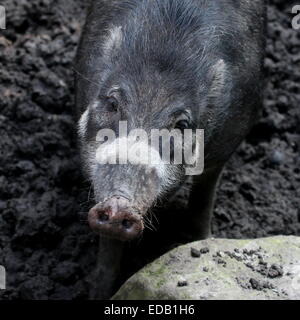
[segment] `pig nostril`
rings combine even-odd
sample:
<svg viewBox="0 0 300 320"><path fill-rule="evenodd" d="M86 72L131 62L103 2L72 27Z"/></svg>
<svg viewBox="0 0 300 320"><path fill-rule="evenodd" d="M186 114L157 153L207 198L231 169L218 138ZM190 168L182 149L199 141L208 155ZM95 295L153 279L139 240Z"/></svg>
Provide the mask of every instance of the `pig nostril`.
<svg viewBox="0 0 300 320"><path fill-rule="evenodd" d="M133 224L132 222L126 219L125 218L122 222L122 225L127 229L131 228Z"/></svg>
<svg viewBox="0 0 300 320"><path fill-rule="evenodd" d="M99 222L107 222L109 220L109 216L108 215L104 213L100 213L98 218Z"/></svg>

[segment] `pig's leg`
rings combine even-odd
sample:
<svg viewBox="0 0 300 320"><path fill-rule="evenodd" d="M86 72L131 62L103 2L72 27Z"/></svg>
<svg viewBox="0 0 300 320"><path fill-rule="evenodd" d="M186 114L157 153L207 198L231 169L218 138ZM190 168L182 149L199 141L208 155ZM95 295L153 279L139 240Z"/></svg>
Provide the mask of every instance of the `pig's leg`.
<svg viewBox="0 0 300 320"><path fill-rule="evenodd" d="M215 196L216 188L217 184L222 172L223 166L218 168L209 170L200 176L194 177L194 184L191 193L189 201L189 212L190 216L187 222L188 224L187 230L189 234L193 240L200 240L205 239L211 236L211 221L214 205Z"/></svg>
<svg viewBox="0 0 300 320"><path fill-rule="evenodd" d="M112 296L114 288L115 283L118 276L121 262L123 247L123 242L116 240L109 239L105 238L100 238L99 243L99 247L96 267L92 275L90 282L90 299L100 299L98 300L108 299Z"/></svg>

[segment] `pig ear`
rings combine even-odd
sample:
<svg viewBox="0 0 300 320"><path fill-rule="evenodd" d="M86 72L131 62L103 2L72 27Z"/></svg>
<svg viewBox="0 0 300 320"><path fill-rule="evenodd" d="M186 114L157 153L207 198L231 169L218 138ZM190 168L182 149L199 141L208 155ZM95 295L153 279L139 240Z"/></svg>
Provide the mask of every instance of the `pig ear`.
<svg viewBox="0 0 300 320"><path fill-rule="evenodd" d="M226 70L226 65L223 59L221 59L217 61L217 63L213 66L212 71L212 84L211 86L209 95L211 98L215 98L219 97L223 89L225 84Z"/></svg>
<svg viewBox="0 0 300 320"><path fill-rule="evenodd" d="M103 49L104 55L110 55L112 52L120 47L122 41L123 35L122 27L120 26L112 26L108 31L103 43Z"/></svg>

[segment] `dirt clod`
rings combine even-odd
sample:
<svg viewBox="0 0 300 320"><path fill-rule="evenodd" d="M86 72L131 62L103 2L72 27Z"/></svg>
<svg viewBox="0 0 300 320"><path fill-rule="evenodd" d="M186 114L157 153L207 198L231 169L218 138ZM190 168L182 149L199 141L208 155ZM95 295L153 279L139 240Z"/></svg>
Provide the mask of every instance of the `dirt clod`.
<svg viewBox="0 0 300 320"><path fill-rule="evenodd" d="M201 254L205 254L209 253L210 249L209 251L209 248L205 247L206 248L201 248L200 250Z"/></svg>
<svg viewBox="0 0 300 320"><path fill-rule="evenodd" d="M183 281L178 281L178 285L177 283L178 287L183 287L188 286L188 282L185 280L181 280Z"/></svg>
<svg viewBox="0 0 300 320"><path fill-rule="evenodd" d="M191 256L194 258L199 258L201 256L201 252L198 250L194 248L191 248Z"/></svg>
<svg viewBox="0 0 300 320"><path fill-rule="evenodd" d="M282 266L275 264L271 265L271 266L268 271L268 277L270 278L274 278L281 277L283 274L283 270Z"/></svg>

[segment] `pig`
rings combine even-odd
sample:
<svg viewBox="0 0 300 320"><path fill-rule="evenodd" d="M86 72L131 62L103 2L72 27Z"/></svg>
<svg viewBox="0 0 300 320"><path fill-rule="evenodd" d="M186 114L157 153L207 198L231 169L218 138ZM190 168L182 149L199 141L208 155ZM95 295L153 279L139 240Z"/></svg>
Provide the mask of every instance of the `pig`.
<svg viewBox="0 0 300 320"><path fill-rule="evenodd" d="M113 164L97 161L97 154L106 159L114 152L113 145L125 143L128 138L119 135L119 123L124 120L127 124L127 130L142 129L149 134L154 129L175 129L182 134L187 130L204 129L204 169L202 174L192 175L192 185L189 198L189 215L182 227L195 241L211 237L211 221L217 184L225 164L250 130L258 115L262 105L264 48L265 44L265 1L259 0L93 0L89 9L74 64L76 109L80 150L84 172L92 185L96 204L88 213L88 219L91 229L100 234L98 263L92 279L91 298L106 299L112 295L119 270L125 243L140 238L145 226L146 215L162 197L166 202L183 184L187 178L184 164L164 163L160 148L149 147L147 151L161 160L154 163L123 163ZM97 141L97 134L103 129L110 129L116 133L115 140L102 147L103 141ZM147 142L142 141L143 147L147 148Z"/></svg>

